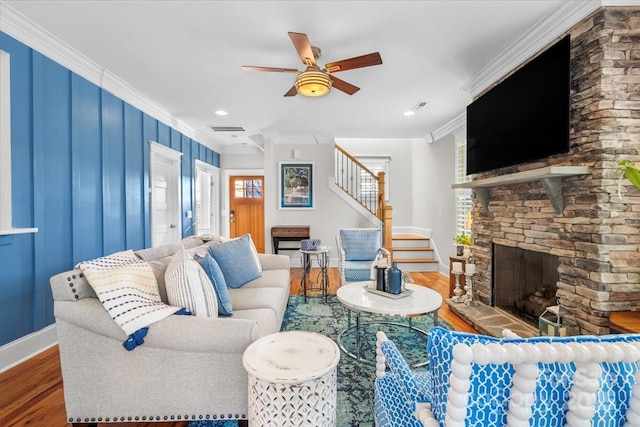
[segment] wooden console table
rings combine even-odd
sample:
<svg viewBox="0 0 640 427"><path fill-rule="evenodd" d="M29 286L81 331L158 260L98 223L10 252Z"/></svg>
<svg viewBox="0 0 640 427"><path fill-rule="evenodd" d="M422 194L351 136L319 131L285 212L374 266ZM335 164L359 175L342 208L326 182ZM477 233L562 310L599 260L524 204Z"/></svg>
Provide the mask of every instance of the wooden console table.
<svg viewBox="0 0 640 427"><path fill-rule="evenodd" d="M279 248L279 243L283 241L299 241L310 238L310 226L306 225L278 225L271 228L272 245L274 254L278 254L278 250L299 250L300 246L295 247Z"/></svg>

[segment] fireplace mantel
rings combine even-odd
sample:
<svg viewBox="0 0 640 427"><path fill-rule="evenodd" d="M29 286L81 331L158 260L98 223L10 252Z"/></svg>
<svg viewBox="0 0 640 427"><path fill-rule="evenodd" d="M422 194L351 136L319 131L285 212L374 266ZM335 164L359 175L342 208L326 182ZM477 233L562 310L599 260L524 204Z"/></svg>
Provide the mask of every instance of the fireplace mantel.
<svg viewBox="0 0 640 427"><path fill-rule="evenodd" d="M557 212L560 213L564 210L564 200L562 188L562 180L567 177L583 175L591 173L591 167L587 166L548 166L546 167L520 172L475 180L468 182L451 185L453 189L470 188L475 190L486 212L488 208L489 198L489 188L493 187L530 182L539 181L546 192L549 199Z"/></svg>

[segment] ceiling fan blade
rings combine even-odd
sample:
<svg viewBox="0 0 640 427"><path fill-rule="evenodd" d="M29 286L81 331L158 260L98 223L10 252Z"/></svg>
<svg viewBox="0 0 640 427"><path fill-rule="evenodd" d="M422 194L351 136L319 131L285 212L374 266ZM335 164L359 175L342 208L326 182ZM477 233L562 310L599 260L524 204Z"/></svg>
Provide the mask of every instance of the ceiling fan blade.
<svg viewBox="0 0 640 427"><path fill-rule="evenodd" d="M353 85L332 75L330 77L332 81L332 86L337 89L346 93L349 95L353 95L355 93L360 90L360 88Z"/></svg>
<svg viewBox="0 0 640 427"><path fill-rule="evenodd" d="M277 72L296 72L297 74L298 70L297 69L287 68L269 67L253 66L249 66L243 65L241 70L248 71L256 71Z"/></svg>
<svg viewBox="0 0 640 427"><path fill-rule="evenodd" d="M331 73L348 70L382 64L382 60L379 52L376 52L365 55L348 59L326 64L325 67L326 71Z"/></svg>
<svg viewBox="0 0 640 427"><path fill-rule="evenodd" d="M302 33L288 32L289 36L303 63L308 66L311 65L316 65L315 59L310 43L306 34Z"/></svg>
<svg viewBox="0 0 640 427"><path fill-rule="evenodd" d="M289 91L284 94L285 97L288 97L297 95L297 90L295 86L295 84Z"/></svg>

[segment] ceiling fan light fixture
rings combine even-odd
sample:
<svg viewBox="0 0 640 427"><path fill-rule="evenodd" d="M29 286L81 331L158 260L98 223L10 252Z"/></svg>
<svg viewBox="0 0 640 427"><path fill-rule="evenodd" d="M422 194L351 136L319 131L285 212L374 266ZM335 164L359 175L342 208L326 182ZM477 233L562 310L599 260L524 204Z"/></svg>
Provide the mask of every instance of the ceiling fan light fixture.
<svg viewBox="0 0 640 427"><path fill-rule="evenodd" d="M301 95L311 97L318 97L326 95L329 91L332 85L332 82L329 76L315 67L309 67L298 75L295 82L296 91Z"/></svg>

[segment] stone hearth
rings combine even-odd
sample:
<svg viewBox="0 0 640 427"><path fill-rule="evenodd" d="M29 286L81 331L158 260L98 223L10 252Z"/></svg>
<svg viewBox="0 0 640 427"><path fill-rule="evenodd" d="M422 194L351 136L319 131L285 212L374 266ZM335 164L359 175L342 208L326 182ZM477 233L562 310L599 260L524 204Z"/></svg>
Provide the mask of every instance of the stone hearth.
<svg viewBox="0 0 640 427"><path fill-rule="evenodd" d="M521 337L529 337L536 336L540 333L536 328L522 320L504 311L494 307L489 306L483 303L479 302L474 306L470 306L463 303L456 303L447 298L446 302L451 310L481 333L487 335L497 337L502 337L502 330L509 329Z"/></svg>
<svg viewBox="0 0 640 427"><path fill-rule="evenodd" d="M537 162L476 175L473 179L482 179L554 165L591 166L591 174L568 177L563 179L564 211L557 212L539 182L519 183L494 187L488 190L488 205L485 209L474 191L473 225L472 229L474 241L473 254L477 273L473 280L476 298L490 306L492 302L491 287L492 243L556 255L559 259L557 290L558 301L576 316L583 334L609 334L608 314L613 311L640 310L640 192L625 181L621 199L617 194L617 163L621 160L640 161L640 7L605 7L571 29L572 90L570 152Z"/></svg>

